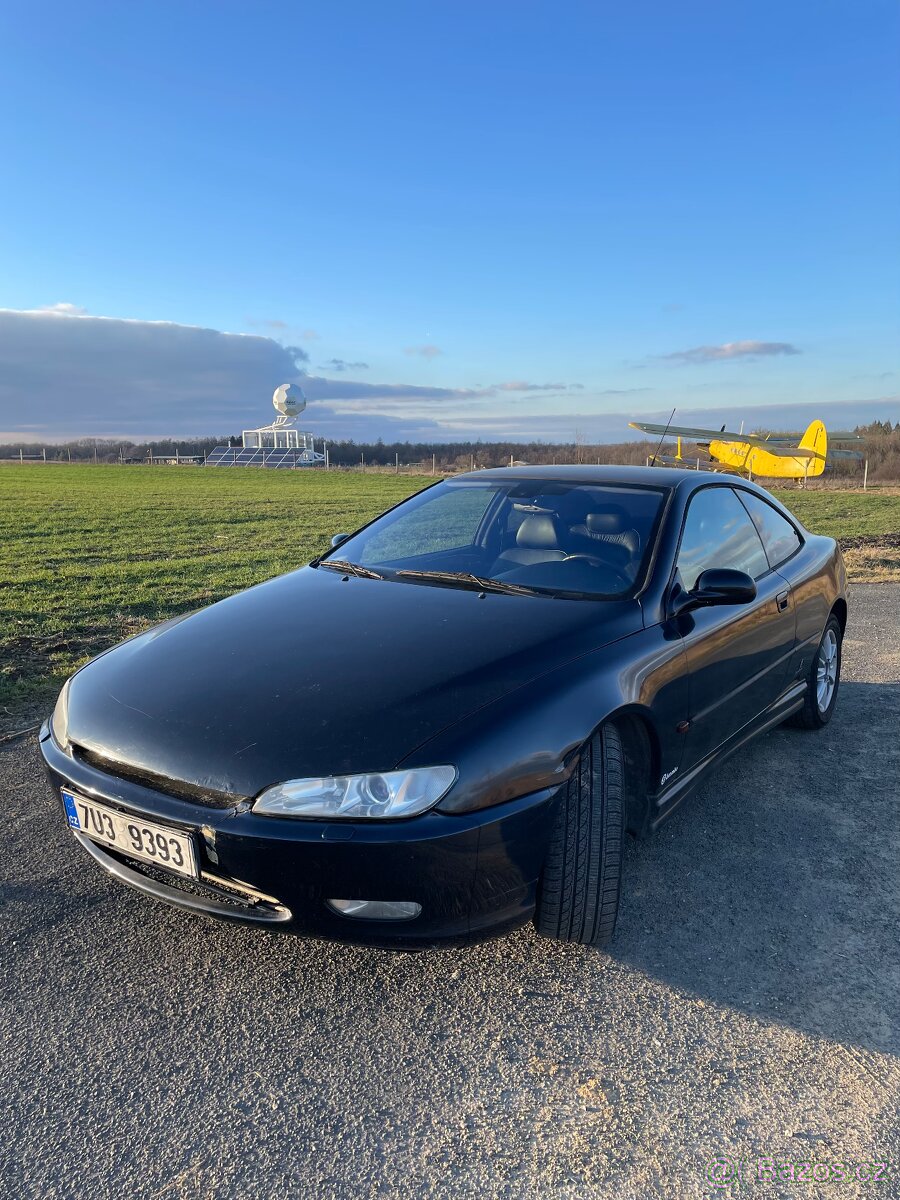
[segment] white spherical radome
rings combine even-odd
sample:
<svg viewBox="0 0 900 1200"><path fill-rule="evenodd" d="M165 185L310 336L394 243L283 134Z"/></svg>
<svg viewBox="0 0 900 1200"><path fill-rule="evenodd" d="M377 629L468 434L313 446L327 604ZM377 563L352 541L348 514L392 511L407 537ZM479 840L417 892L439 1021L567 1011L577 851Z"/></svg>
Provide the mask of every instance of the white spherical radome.
<svg viewBox="0 0 900 1200"><path fill-rule="evenodd" d="M273 406L279 414L289 417L296 417L305 409L307 401L305 396L299 385L294 383L287 383L279 386L275 391L273 397Z"/></svg>

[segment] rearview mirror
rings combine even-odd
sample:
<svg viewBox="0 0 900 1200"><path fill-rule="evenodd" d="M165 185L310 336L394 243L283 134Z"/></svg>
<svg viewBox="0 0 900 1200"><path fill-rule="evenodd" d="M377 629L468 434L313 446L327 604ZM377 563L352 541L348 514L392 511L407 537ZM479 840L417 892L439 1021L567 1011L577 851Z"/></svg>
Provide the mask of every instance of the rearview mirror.
<svg viewBox="0 0 900 1200"><path fill-rule="evenodd" d="M331 540L331 547L336 548L350 538L350 534L346 533L339 533L334 535Z"/></svg>

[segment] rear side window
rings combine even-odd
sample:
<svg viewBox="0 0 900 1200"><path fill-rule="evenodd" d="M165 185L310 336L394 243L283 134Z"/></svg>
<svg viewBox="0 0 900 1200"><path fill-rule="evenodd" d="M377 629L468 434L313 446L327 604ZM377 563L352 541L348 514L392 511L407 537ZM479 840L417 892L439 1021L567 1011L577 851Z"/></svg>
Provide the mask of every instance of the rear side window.
<svg viewBox="0 0 900 1200"><path fill-rule="evenodd" d="M748 492L741 491L739 495L751 518L763 544L771 568L775 569L793 555L802 545L801 539L794 526L767 502Z"/></svg>
<svg viewBox="0 0 900 1200"><path fill-rule="evenodd" d="M755 580L769 571L769 565L759 536L745 509L732 489L727 487L708 487L695 494L688 507L677 563L683 586L690 592L702 571L712 568L727 568L743 571Z"/></svg>

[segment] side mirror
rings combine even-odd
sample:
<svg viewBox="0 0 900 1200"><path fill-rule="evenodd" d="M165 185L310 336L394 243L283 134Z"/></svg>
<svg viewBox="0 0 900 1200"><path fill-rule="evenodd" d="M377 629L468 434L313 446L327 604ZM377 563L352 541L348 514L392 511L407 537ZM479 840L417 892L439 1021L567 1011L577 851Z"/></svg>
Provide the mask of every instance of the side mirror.
<svg viewBox="0 0 900 1200"><path fill-rule="evenodd" d="M701 573L691 594L704 606L747 604L756 598L757 590L754 580L747 574L741 571L723 568L712 568Z"/></svg>
<svg viewBox="0 0 900 1200"><path fill-rule="evenodd" d="M348 539L351 535L347 533L338 533L333 536L331 540L331 547L336 548Z"/></svg>
<svg viewBox="0 0 900 1200"><path fill-rule="evenodd" d="M744 604L753 601L757 594L756 584L750 576L741 571L725 568L710 568L700 574L693 589L689 592L679 588L673 598L672 607L672 615L677 616L702 607Z"/></svg>

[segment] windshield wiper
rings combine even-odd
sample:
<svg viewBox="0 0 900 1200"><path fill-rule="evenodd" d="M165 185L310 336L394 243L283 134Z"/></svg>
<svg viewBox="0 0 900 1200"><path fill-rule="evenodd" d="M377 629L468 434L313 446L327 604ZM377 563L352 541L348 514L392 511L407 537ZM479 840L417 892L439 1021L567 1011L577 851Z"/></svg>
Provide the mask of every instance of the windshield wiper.
<svg viewBox="0 0 900 1200"><path fill-rule="evenodd" d="M444 583L456 584L480 591L525 595L548 595L552 594L541 590L500 580L483 577L467 572L402 569L396 572L397 578L416 578Z"/></svg>
<svg viewBox="0 0 900 1200"><path fill-rule="evenodd" d="M385 579L384 575L361 565L344 560L334 559L326 559L315 565L334 570L360 578Z"/></svg>

